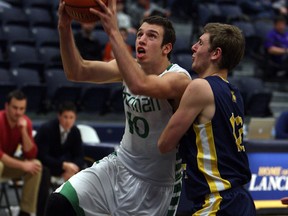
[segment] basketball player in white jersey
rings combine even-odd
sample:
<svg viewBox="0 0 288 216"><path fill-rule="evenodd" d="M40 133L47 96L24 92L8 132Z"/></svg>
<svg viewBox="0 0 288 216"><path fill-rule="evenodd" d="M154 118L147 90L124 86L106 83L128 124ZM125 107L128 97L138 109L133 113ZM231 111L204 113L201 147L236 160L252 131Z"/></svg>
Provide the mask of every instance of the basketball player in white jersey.
<svg viewBox="0 0 288 216"><path fill-rule="evenodd" d="M123 100L125 109L126 121L125 131L119 149L114 153L95 163L90 167L76 174L54 192L49 198L46 216L71 216L75 215L98 216L106 215L121 216L172 216L176 214L181 188L181 160L177 155L176 150L164 155L160 154L157 145L157 140L172 114L177 108L183 92L191 80L189 73L178 65L170 63L170 56L175 39L175 31L170 21L161 17L149 17L144 19L137 33L136 44L136 61L129 53L118 29L116 13L116 0L108 0L108 7L96 0L94 1L101 4L103 12L91 11L99 16L104 29L109 37L116 59L109 62L89 61L82 58L76 48L71 27L71 19L65 11L65 3L61 1L59 7L59 18L58 27L60 38L61 55L65 72L68 79L74 81L101 83L123 82Z"/></svg>

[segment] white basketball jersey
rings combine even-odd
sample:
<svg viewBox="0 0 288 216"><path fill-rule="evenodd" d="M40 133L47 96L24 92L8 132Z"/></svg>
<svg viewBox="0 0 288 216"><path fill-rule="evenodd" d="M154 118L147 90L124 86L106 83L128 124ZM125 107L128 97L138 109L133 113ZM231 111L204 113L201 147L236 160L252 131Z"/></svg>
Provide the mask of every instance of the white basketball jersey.
<svg viewBox="0 0 288 216"><path fill-rule="evenodd" d="M124 106L125 107L126 123L125 132L122 139L121 144L117 153L119 159L126 167L130 172L141 178L154 184L165 185L169 186L175 184L175 175L180 173L180 167L181 160L176 160L176 149L173 151L166 154L161 154L157 146L158 139L173 113L173 109L167 99L158 99L140 95L133 95L124 82L123 96ZM181 72L186 74L190 77L189 73L178 65L174 64L169 67L163 73L159 75L160 77L167 73L176 72Z"/></svg>

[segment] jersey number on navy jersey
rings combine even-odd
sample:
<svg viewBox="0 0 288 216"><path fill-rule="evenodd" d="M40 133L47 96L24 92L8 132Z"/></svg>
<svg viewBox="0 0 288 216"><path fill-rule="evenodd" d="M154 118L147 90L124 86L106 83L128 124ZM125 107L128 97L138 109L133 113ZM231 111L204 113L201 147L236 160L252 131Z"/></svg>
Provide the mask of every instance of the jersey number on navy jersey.
<svg viewBox="0 0 288 216"><path fill-rule="evenodd" d="M232 127L233 133L235 140L235 142L237 146L239 152L244 151L245 151L245 147L242 145L243 141L242 139L243 131L243 120L241 116L234 116L234 113L232 113L232 116L230 118L230 122Z"/></svg>

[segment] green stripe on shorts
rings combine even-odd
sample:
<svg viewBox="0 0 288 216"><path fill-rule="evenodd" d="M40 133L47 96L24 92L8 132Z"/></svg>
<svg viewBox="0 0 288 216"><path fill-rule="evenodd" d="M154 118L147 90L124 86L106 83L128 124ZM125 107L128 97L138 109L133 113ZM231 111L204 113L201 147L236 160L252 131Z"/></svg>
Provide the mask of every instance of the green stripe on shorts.
<svg viewBox="0 0 288 216"><path fill-rule="evenodd" d="M76 213L77 216L85 216L84 210L79 206L79 200L77 194L75 190L69 181L67 181L63 186L60 192L63 195L68 199Z"/></svg>

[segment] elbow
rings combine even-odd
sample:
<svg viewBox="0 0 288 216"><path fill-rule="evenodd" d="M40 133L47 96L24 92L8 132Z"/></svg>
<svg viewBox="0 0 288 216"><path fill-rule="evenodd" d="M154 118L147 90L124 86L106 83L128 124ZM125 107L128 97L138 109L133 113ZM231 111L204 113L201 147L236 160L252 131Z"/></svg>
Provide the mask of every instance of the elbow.
<svg viewBox="0 0 288 216"><path fill-rule="evenodd" d="M80 69L76 70L78 69L67 69L66 68L65 73L67 80L71 81L72 82L83 81L83 77L80 75L83 74Z"/></svg>
<svg viewBox="0 0 288 216"><path fill-rule="evenodd" d="M65 73L66 75L67 80L72 81L76 81L76 79L74 75L70 73Z"/></svg>
<svg viewBox="0 0 288 216"><path fill-rule="evenodd" d="M76 61L73 63L67 64L63 64L63 69L67 79L68 80L73 82L74 81L83 81L86 68L85 62L82 60L78 61L80 62Z"/></svg>
<svg viewBox="0 0 288 216"><path fill-rule="evenodd" d="M136 85L131 85L133 86L129 86L129 88L132 94L137 95L143 95L143 92L140 87Z"/></svg>
<svg viewBox="0 0 288 216"><path fill-rule="evenodd" d="M129 86L129 88L132 94L137 95L145 95L145 87L144 89L143 85L137 83L133 83L133 84Z"/></svg>
<svg viewBox="0 0 288 216"><path fill-rule="evenodd" d="M140 79L136 81L136 79L134 82L130 83L130 85L128 86L132 94L137 95L147 95L147 91L149 90L149 85L147 80Z"/></svg>
<svg viewBox="0 0 288 216"><path fill-rule="evenodd" d="M74 70L70 68L65 68L65 67L63 68L64 72L65 75L67 80L72 81L76 81L77 79L77 74L74 72L76 71L74 68Z"/></svg>
<svg viewBox="0 0 288 216"><path fill-rule="evenodd" d="M147 89L149 89L149 83L148 79L144 76L140 76L136 79L130 80L127 79L127 82L126 82L132 94L137 95L146 95L147 93Z"/></svg>

